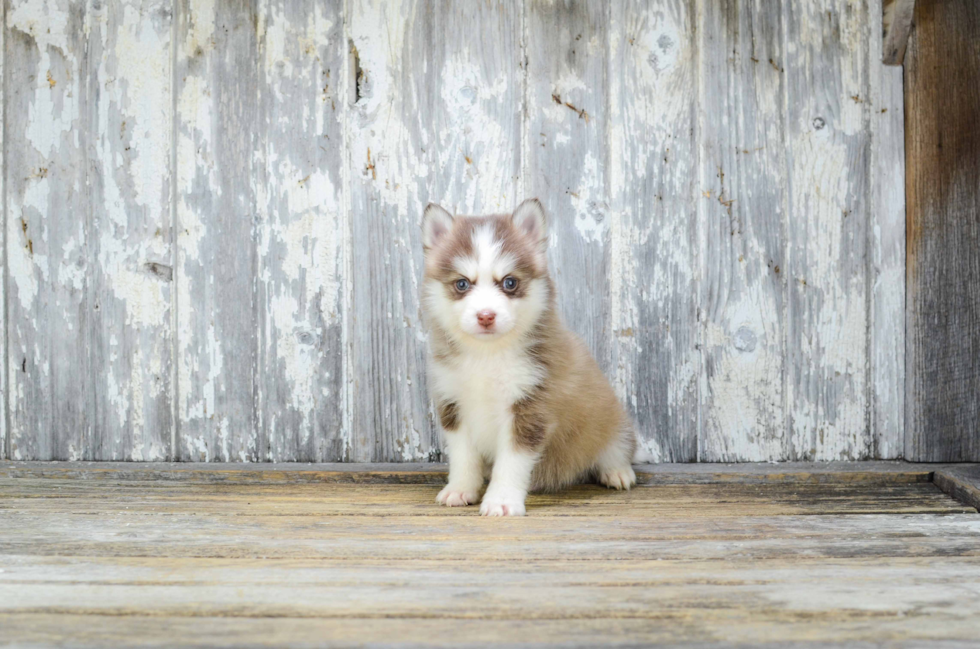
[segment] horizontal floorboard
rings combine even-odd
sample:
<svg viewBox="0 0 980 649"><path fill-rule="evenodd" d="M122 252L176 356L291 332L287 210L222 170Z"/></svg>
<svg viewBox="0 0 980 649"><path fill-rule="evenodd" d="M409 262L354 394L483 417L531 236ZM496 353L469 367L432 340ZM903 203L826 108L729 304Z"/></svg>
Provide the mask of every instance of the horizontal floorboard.
<svg viewBox="0 0 980 649"><path fill-rule="evenodd" d="M851 649L927 649L973 649L977 645L969 638L975 629L975 621L950 616L937 619L938 625L922 626L922 616L893 616L889 612L845 615L833 620L803 612L785 617L774 612L748 620L731 611L703 611L693 620L687 611L666 612L658 619L529 620L503 624L498 620L444 619L388 619L358 620L275 618L182 618L139 616L120 617L17 614L0 614L0 622L12 644L26 641L37 647L173 647L178 642L185 647L304 647L341 646L378 647L477 647L494 646L521 647L559 646L566 648L662 644L682 645L687 649L719 649L745 645L767 649L817 649L844 647ZM873 631L879 639L868 639Z"/></svg>

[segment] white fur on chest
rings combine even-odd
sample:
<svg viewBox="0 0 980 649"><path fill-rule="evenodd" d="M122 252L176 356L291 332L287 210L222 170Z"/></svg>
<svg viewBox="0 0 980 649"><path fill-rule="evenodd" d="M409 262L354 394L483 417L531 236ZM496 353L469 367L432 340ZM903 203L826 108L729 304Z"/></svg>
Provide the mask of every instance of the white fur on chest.
<svg viewBox="0 0 980 649"><path fill-rule="evenodd" d="M460 412L460 429L457 433L470 436L481 454L492 460L496 454L497 445L501 435L511 435L513 404L525 396L542 378L541 370L523 351L504 348L481 351L464 351L449 364L431 363L434 392L442 399L456 403Z"/></svg>

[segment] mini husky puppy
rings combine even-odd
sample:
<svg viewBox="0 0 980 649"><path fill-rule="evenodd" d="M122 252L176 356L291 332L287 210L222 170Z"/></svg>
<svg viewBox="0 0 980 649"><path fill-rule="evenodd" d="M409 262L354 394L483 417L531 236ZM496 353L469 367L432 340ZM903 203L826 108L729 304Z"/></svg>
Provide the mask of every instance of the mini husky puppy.
<svg viewBox="0 0 980 649"><path fill-rule="evenodd" d="M538 199L524 201L512 214L456 217L434 203L425 207L422 225L425 256L423 304L430 335L430 386L445 435L450 464L448 485L437 495L437 502L451 507L476 504L488 469L490 481L481 503L480 513L489 516L525 515L525 498L529 490L558 490L593 473L607 487L627 490L636 482L631 463L636 444L634 429L604 375L581 340L563 326L556 309L554 289L547 267L547 229L545 212Z"/></svg>

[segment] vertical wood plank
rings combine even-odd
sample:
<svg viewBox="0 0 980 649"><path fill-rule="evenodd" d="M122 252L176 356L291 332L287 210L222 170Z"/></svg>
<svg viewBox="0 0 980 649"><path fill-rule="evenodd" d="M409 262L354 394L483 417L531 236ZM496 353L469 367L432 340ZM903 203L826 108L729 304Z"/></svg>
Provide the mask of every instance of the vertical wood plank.
<svg viewBox="0 0 980 649"><path fill-rule="evenodd" d="M0 284L0 329L0 352L2 365L0 371L0 395L2 399L0 406L0 445L0 458L10 460L9 408L9 375L7 329L7 286L8 282L6 242L7 235L6 224L8 215L6 195L6 160L5 145L6 115L5 90L6 78L4 70L6 34L6 19L7 3L3 2L0 6L0 108L3 116L0 120L0 199L2 203L3 233L2 238L4 243L0 248L0 257L2 257L3 278Z"/></svg>
<svg viewBox="0 0 980 649"><path fill-rule="evenodd" d="M100 460L158 461L167 459L171 453L172 365L171 296L172 292L171 207L171 43L172 9L169 0L128 1L92 4L88 39L90 111L85 127L90 133L88 191L91 197L90 256L83 272L88 273L92 304L90 337L87 342L93 374L85 379L93 392L90 404L94 447L85 454ZM78 256L77 252L65 250L65 255Z"/></svg>
<svg viewBox="0 0 980 649"><path fill-rule="evenodd" d="M980 110L980 4L969 0L920 0L916 3L914 25L905 66L908 237L907 276L907 329L906 458L915 461L980 461L980 289Z"/></svg>
<svg viewBox="0 0 980 649"><path fill-rule="evenodd" d="M608 376L612 376L611 347L611 316L609 199L606 148L608 80L606 66L608 13L606 3L549 2L530 0L526 6L527 56L527 175L525 189L527 197L539 197L548 213L551 236L549 253L560 312L569 328L583 338Z"/></svg>
<svg viewBox="0 0 980 649"><path fill-rule="evenodd" d="M701 134L699 211L702 230L702 283L700 302L704 328L704 394L699 458L704 461L758 461L787 459L784 389L786 318L786 282L787 176L785 159L784 86L785 82L782 15L779 7L759 0L741 0L727 3L702 2L700 109L699 125Z"/></svg>
<svg viewBox="0 0 980 649"><path fill-rule="evenodd" d="M12 4L7 23L7 57L15 76L7 76L7 119L17 123L18 139L6 141L8 194L7 245L10 282L18 297L8 302L11 339L8 372L15 387L11 395L11 457L30 459L164 460L170 454L171 363L169 238L170 188L170 46L171 10L168 2L104 4Z"/></svg>
<svg viewBox="0 0 980 649"><path fill-rule="evenodd" d="M93 244L91 239L90 196L87 185L90 102L90 91L85 39L89 24L84 2L52 4L25 1L9 3L6 18L6 146L7 236L10 403L10 453L12 459L94 459L92 378L95 374L90 345L95 315L91 275Z"/></svg>
<svg viewBox="0 0 980 649"><path fill-rule="evenodd" d="M256 201L253 182L258 124L256 112L258 87L257 8L252 0L211 3L204 0L178 0L176 56L177 260L175 275L177 288L178 458L187 461L253 461L259 458L256 425L256 393L258 306L256 297L257 253L255 242Z"/></svg>
<svg viewBox="0 0 980 649"><path fill-rule="evenodd" d="M868 368L868 248L870 147L869 34L868 6L864 0L817 0L805 3L785 2L788 47L786 60L788 149L790 201L788 277L789 291L787 360L792 458L807 460L855 460L871 458L873 450L867 394Z"/></svg>
<svg viewBox="0 0 980 649"><path fill-rule="evenodd" d="M869 267L872 300L870 349L871 375L867 384L871 395L872 425L875 459L898 459L904 455L905 405L905 192L904 105L902 70L876 64L880 59L876 47L879 40L874 37L879 31L874 19L879 13L872 2L870 6L871 54L870 58L871 100L872 176L870 240L871 263Z"/></svg>
<svg viewBox="0 0 980 649"><path fill-rule="evenodd" d="M353 0L349 5L350 108L349 119L352 261L352 310L349 328L352 380L352 430L350 458L355 461L410 460L439 458L439 444L425 387L425 338L418 298L422 256L419 225L422 209L431 200L462 214L510 211L520 196L521 89L520 8L507 2L456 3L446 2L383 3L377 0Z"/></svg>
<svg viewBox="0 0 980 649"><path fill-rule="evenodd" d="M697 292L698 236L696 198L698 194L697 93L697 21L693 0L661 0L610 4L608 72L609 84L609 129L608 154L611 213L610 265L612 340L617 392L625 401L637 423L644 448L655 461L678 462L694 461L697 456L700 362Z"/></svg>
<svg viewBox="0 0 980 649"><path fill-rule="evenodd" d="M343 112L347 99L337 94L344 77L343 1L261 0L259 9L258 148L255 170L259 220L256 235L258 250L257 324L259 349L257 378L259 458L266 461L339 461L345 458L343 349L342 330L344 288L342 219L347 218L343 208Z"/></svg>

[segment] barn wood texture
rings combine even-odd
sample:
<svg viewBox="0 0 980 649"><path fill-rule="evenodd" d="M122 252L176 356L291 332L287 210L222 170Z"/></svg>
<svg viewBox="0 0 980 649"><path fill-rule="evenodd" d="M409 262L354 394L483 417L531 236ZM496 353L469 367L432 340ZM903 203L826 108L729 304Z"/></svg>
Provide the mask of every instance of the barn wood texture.
<svg viewBox="0 0 980 649"><path fill-rule="evenodd" d="M499 2L260 1L211 3L200 0L42 3L16 0L7 4L3 32L5 262L4 430L8 458L215 461L430 461L442 456L425 380L426 335L417 298L422 265L418 219L429 200L463 214L506 211L526 196L539 195L551 213L551 254L563 315L588 343L637 422L646 454L658 461L733 461L894 458L904 453L904 292L901 79L881 66L881 6L879 0L760 1L653 0L627 3Z"/></svg>
<svg viewBox="0 0 980 649"><path fill-rule="evenodd" d="M786 390L789 443L792 456L820 460L867 457L875 454L870 426L868 333L870 269L868 232L871 210L871 125L869 65L880 65L870 56L872 36L867 6L836 0L788 3L786 20L788 48L785 65L787 108L786 148L789 178L786 260L781 269L787 280L786 311ZM852 47L840 49L835 43L834 34Z"/></svg>
<svg viewBox="0 0 980 649"><path fill-rule="evenodd" d="M697 202L698 174L698 103L691 100L698 83L698 42L691 36L697 29L697 4L688 0L679 0L660 5L641 2L611 3L608 25L608 122L606 150L608 155L609 211L606 227L609 232L609 333L613 353L609 375L643 433L643 447L653 457L663 461L691 461L697 458L700 385L702 366L697 294L700 257Z"/></svg>
<svg viewBox="0 0 980 649"><path fill-rule="evenodd" d="M170 3L40 3L27 0L6 5L4 40L6 274L4 302L7 310L6 395L9 448L11 457L161 459L172 456L172 367L176 340L173 334L172 204L171 9Z"/></svg>
<svg viewBox="0 0 980 649"><path fill-rule="evenodd" d="M906 457L923 461L980 460L980 236L980 38L980 4L966 0L937 1L919 0L906 64L908 229L907 412Z"/></svg>
<svg viewBox="0 0 980 649"><path fill-rule="evenodd" d="M915 0L883 0L882 23L882 62L887 65L898 66L903 64L914 14Z"/></svg>
<svg viewBox="0 0 980 649"><path fill-rule="evenodd" d="M5 643L15 646L281 646L285 645L458 646L465 644L582 647L651 645L800 647L875 646L971 646L980 605L973 592L980 577L980 515L920 479L921 467L894 464L884 467L851 466L846 474L810 466L795 470L767 465L730 469L728 482L697 484L684 479L716 468L674 466L661 483L621 493L589 484L552 496L531 496L526 518L487 520L470 508L444 508L434 503L439 484L306 482L284 488L276 475L306 473L302 466L195 468L191 479L98 464L22 466L0 466L0 625Z"/></svg>
<svg viewBox="0 0 980 649"><path fill-rule="evenodd" d="M773 14L748 0L729 3L704 2L700 45L699 186L700 255L699 310L702 322L703 385L699 457L707 461L737 461L790 456L786 393L787 367L786 251L790 234L787 218L790 162L787 156L785 34L780 5Z"/></svg>

